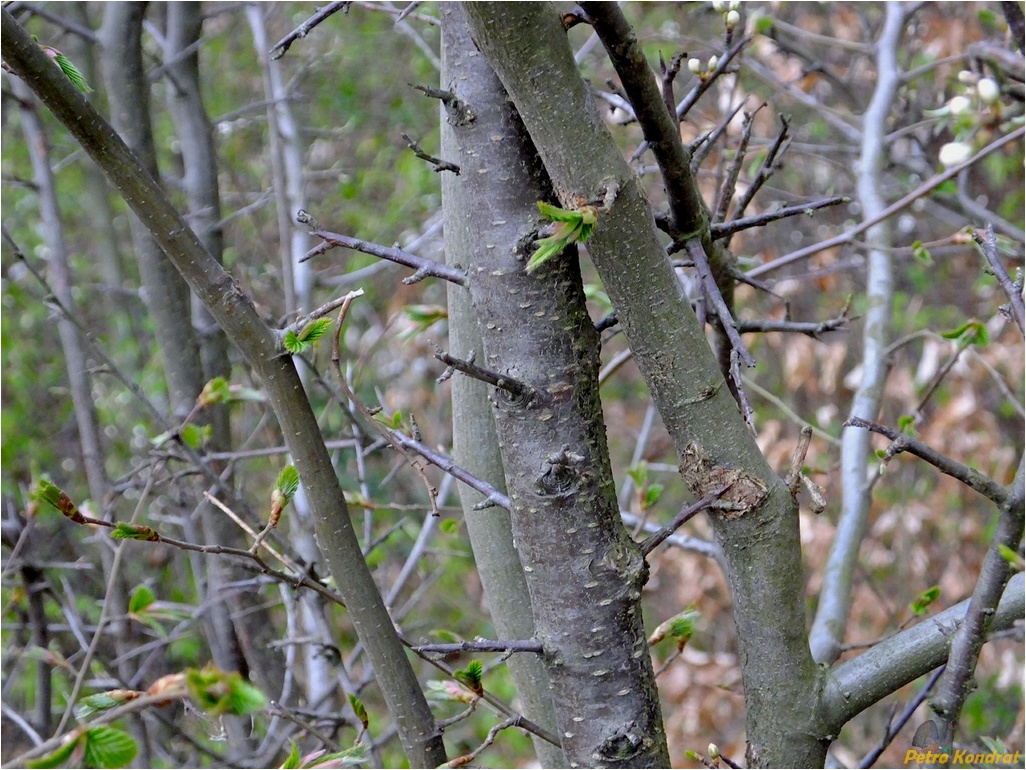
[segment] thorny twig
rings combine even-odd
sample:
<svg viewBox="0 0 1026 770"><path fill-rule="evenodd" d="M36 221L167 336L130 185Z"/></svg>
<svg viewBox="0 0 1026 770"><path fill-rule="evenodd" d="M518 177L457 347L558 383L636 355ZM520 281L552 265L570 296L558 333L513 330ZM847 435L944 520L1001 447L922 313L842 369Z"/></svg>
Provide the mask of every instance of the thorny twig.
<svg viewBox="0 0 1026 770"><path fill-rule="evenodd" d="M885 452L884 461L902 452L908 452L931 464L943 473L956 479L999 505L1005 501L1009 494L1008 490L977 470L965 466L935 450L931 447L890 427L856 417L851 417L844 426L863 428L887 437L893 442Z"/></svg>
<svg viewBox="0 0 1026 770"><path fill-rule="evenodd" d="M296 40L301 38L305 38L313 28L341 9L347 14L351 1L332 2L319 9L316 13L280 40L269 52L272 59L281 59Z"/></svg>
<svg viewBox="0 0 1026 770"><path fill-rule="evenodd" d="M354 404L364 417L374 425L382 427L373 414L356 396L349 386L341 367L341 331L350 305L354 297L350 295L345 300L340 308L334 335L334 341L331 361L341 388L350 402ZM424 483L428 493L433 516L440 516L437 501L438 490L426 476L423 465L418 458L412 455L394 435L392 431L382 431L384 436L398 453L404 457L419 475Z"/></svg>
<svg viewBox="0 0 1026 770"><path fill-rule="evenodd" d="M993 226L988 225L985 238L977 229L971 229L971 234L974 240L980 247L999 284L1009 299L1009 313L1016 322L1022 332L1026 332L1024 324L1024 307L1022 277L1016 282L1012 281L998 255L997 246Z"/></svg>
<svg viewBox="0 0 1026 770"><path fill-rule="evenodd" d="M418 143L405 133L402 133L401 136L416 156L434 166L433 171L437 173L444 171L449 171L454 173L458 176L460 173L460 166L454 163L448 161L442 160L424 152Z"/></svg>

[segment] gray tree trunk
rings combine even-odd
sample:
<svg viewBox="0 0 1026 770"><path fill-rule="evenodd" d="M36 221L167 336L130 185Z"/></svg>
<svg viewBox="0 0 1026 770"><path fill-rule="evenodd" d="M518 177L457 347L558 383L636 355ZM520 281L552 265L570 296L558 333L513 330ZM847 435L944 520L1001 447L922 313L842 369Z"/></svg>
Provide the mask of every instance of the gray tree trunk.
<svg viewBox="0 0 1026 770"><path fill-rule="evenodd" d="M722 498L734 508L710 516L728 563L745 687L749 766L822 766L828 744L816 717L817 672L806 643L802 567L796 503L779 477L769 468L737 408L690 305L658 239L646 196L603 123L579 74L556 7L540 3L466 3L473 38L496 71L531 135L564 207L573 209L582 201L610 201L587 245L631 348L680 457L682 477L699 497L729 482L732 488Z"/></svg>
<svg viewBox="0 0 1026 770"><path fill-rule="evenodd" d="M572 248L531 276L524 269L544 221L536 202L553 198L550 181L520 120L495 77L468 52L455 60L447 85L461 103L449 106L447 120L453 139L445 148L462 170L457 180L446 181L446 247L468 271L468 287L481 332L484 358L477 363L521 383L526 390L518 395L494 388L490 394L512 510L513 534L532 599L537 638L542 642L563 749L570 767L665 767L669 762L658 697L641 614L640 596L648 572L642 553L621 525L598 394L599 338L587 311L576 251Z"/></svg>
<svg viewBox="0 0 1026 770"><path fill-rule="evenodd" d="M464 518L493 623L500 639L524 639L534 637L534 623L526 579L514 545L509 512L498 508L474 509L484 496L462 484L459 488ZM486 383L458 375L452 379L453 449L456 462L480 479L505 492L504 472ZM463 84L462 99L490 103L506 98L500 84L472 42L459 4L442 4L442 86L459 81ZM469 183L465 175L443 174L442 181L447 261L451 264L472 265L475 244L467 223L475 217L480 185ZM551 732L556 732L549 678L542 661L531 655L514 655L507 663L525 715ZM467 289L450 283L448 293L450 353L484 360L478 321ZM502 127L493 125L494 109L480 116L473 131L458 132L442 114L442 156L456 162L464 154L472 155L490 150L488 133ZM534 748L543 767L562 767L566 762L562 749L534 736Z"/></svg>

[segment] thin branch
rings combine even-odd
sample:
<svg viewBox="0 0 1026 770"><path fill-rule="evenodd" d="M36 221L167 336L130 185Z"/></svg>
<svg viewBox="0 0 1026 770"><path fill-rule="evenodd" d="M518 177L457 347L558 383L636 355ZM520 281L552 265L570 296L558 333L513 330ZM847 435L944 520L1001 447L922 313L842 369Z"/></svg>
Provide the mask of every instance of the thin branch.
<svg viewBox="0 0 1026 770"><path fill-rule="evenodd" d="M689 506L682 508L670 523L643 541L640 546L642 554L646 556L650 553L685 523L699 513L707 508L726 492L730 485L724 485Z"/></svg>
<svg viewBox="0 0 1026 770"><path fill-rule="evenodd" d="M425 474L423 466L417 458L410 455L397 438L398 431L387 430L384 425L374 419L374 414L359 400L351 389L341 368L341 332L350 305L354 297L349 295L340 308L334 336L334 341L331 360L339 384L349 401L353 403L368 421L382 429L383 435L396 450L400 454L405 458L418 474L424 483L428 493L432 514L436 516L440 515L437 505L437 499L438 491Z"/></svg>
<svg viewBox="0 0 1026 770"><path fill-rule="evenodd" d="M945 666L940 666L933 673L918 694L907 704L896 720L888 719L886 730L879 743L863 756L856 765L857 768L869 768L873 766L887 747L904 727L917 709L926 699L945 670Z"/></svg>
<svg viewBox="0 0 1026 770"><path fill-rule="evenodd" d="M743 218L735 218L727 222L718 222L711 225L710 230L714 240L728 237L737 232L754 227L759 227L777 220L801 214L812 215L814 211L823 208L849 202L850 198L843 196L834 196L805 204L790 206L766 213Z"/></svg>
<svg viewBox="0 0 1026 770"><path fill-rule="evenodd" d="M722 222L726 220L728 210L736 190L737 183L746 155L754 123L754 116L765 106L764 102L751 113L745 113L742 129L742 133L734 156L720 190L720 194L717 205L712 218L713 222Z"/></svg>
<svg viewBox="0 0 1026 770"><path fill-rule="evenodd" d="M336 247L346 248L369 254L415 269L415 274L403 280L405 284L414 283L428 276L437 277L465 287L467 280L466 273L460 269L417 256L397 247L387 247L325 230L315 229L310 233L324 242L310 251L299 261L303 262ZM300 212L296 220L305 224L309 222L307 212Z"/></svg>
<svg viewBox="0 0 1026 770"><path fill-rule="evenodd" d="M473 762L482 751L493 744L499 732L505 729L512 727L522 726L522 717L512 717L494 726L490 729L484 741L475 749L467 754L453 759L442 766L452 768L463 767Z"/></svg>
<svg viewBox="0 0 1026 770"><path fill-rule="evenodd" d="M675 121L679 121L676 114L675 105L675 101L673 90L673 83L680 70L681 63L687 56L687 52L681 52L672 56L669 66L667 66L660 52L660 70L662 77L662 93L664 103L669 113Z"/></svg>
<svg viewBox="0 0 1026 770"><path fill-rule="evenodd" d="M296 40L306 37L315 27L335 13L342 9L346 15L351 2L332 2L321 8L312 16L301 24L278 42L268 53L274 60L282 58Z"/></svg>
<svg viewBox="0 0 1026 770"><path fill-rule="evenodd" d="M524 399L533 396L535 392L533 388L513 378L473 364L473 358L464 361L438 349L437 348L434 357L451 368L459 371L472 378L506 391L514 397ZM442 377L448 379L444 373Z"/></svg>
<svg viewBox="0 0 1026 770"><path fill-rule="evenodd" d="M838 317L816 322L805 322L771 319L741 320L737 322L738 331L743 334L750 333L767 333L772 332L799 333L817 339L823 334L845 327L852 318L848 314L848 305Z"/></svg>
<svg viewBox="0 0 1026 770"><path fill-rule="evenodd" d="M974 240L980 247L991 269L1009 300L1008 310L1010 314L1014 319L1022 332L1026 332L1026 326L1024 326L1024 307L1022 277L1015 283L1009 276L998 254L997 245L993 225L988 225L985 238L977 229L971 229L971 234Z"/></svg>
<svg viewBox="0 0 1026 770"><path fill-rule="evenodd" d="M928 179L907 195L886 207L875 216L865 219L853 228L836 236L785 255L748 271L749 275L755 277L767 273L835 246L847 244L874 225L889 218L929 193L948 180L954 178L963 170L979 162L987 156L1026 135L1026 127L1021 126L1014 131L992 142L970 159Z"/></svg>
<svg viewBox="0 0 1026 770"><path fill-rule="evenodd" d="M433 171L437 173L444 171L450 171L458 175L460 174L460 168L457 164L434 157L424 152L417 142L411 138L405 133L400 134L409 148L414 152L415 156L429 163L434 166Z"/></svg>
<svg viewBox="0 0 1026 770"><path fill-rule="evenodd" d="M893 428L853 416L844 425L848 426L862 428L889 438L893 442L886 451L885 460L899 453L908 452L931 464L943 473L956 479L999 505L1003 504L1010 494L1007 489L987 476L944 455L918 440L905 435Z"/></svg>
<svg viewBox="0 0 1026 770"><path fill-rule="evenodd" d="M445 655L463 653L492 653L496 652L511 653L543 653L542 643L534 639L524 640L498 641L477 639L473 641L465 641L454 643L430 643L411 646L411 650L418 653L441 654Z"/></svg>
<svg viewBox="0 0 1026 770"><path fill-rule="evenodd" d="M717 317L733 347L738 353L743 363L750 367L755 366L755 361L742 341L736 324L727 306L712 274L705 251L700 240L696 238L687 240L686 247L688 252L692 259L700 277L704 291L710 299Z"/></svg>
<svg viewBox="0 0 1026 770"><path fill-rule="evenodd" d="M783 115L779 115L782 126L770 148L767 152L752 183L739 200L734 215L735 220L740 219L758 191L776 170L778 157L783 155L790 143L788 135L790 124L788 118Z"/></svg>
<svg viewBox="0 0 1026 770"><path fill-rule="evenodd" d="M719 138L726 130L737 114L746 105L748 98L747 95L741 102L722 118L719 124L712 130L690 144L688 150L694 153L690 163L690 167L693 174L697 172Z"/></svg>

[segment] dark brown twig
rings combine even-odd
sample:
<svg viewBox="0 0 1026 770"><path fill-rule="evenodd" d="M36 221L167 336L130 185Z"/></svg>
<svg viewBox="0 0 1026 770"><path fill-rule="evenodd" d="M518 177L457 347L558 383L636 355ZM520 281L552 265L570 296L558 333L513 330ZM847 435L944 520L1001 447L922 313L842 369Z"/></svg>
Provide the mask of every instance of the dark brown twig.
<svg viewBox="0 0 1026 770"><path fill-rule="evenodd" d="M646 556L650 553L688 521L696 515L707 508L727 491L730 485L724 485L691 505L683 508L674 518L671 522L657 532L642 541L641 546L642 554Z"/></svg>
<svg viewBox="0 0 1026 770"><path fill-rule="evenodd" d="M755 366L755 361L741 339L737 326L724 300L711 271L705 251L700 240L695 237L686 242L687 250L693 261L702 283L703 289L713 306L714 313L731 343L733 349L737 351L741 361L750 367Z"/></svg>
<svg viewBox="0 0 1026 770"><path fill-rule="evenodd" d="M862 768L869 768L873 766L887 747L905 726L916 710L926 699L945 670L945 666L939 666L933 673L918 694L908 703L896 719L888 718L885 733L877 745L861 758L855 767Z"/></svg>
<svg viewBox="0 0 1026 770"><path fill-rule="evenodd" d="M506 391L516 398L527 398L534 394L534 390L527 385L513 378L476 365L472 360L465 360L457 358L436 348L435 358L450 367L463 373L468 376Z"/></svg>
<svg viewBox="0 0 1026 770"><path fill-rule="evenodd" d="M970 232L974 240L980 247L991 269L1009 300L1008 311L1019 327L1021 332L1026 332L1024 325L1024 302L1022 292L1022 281L1021 276L1018 283L1011 280L998 254L996 240L993 226L988 225L985 238L978 230L974 229Z"/></svg>
<svg viewBox="0 0 1026 770"><path fill-rule="evenodd" d="M849 198L842 196L834 196L805 204L785 207L774 211L743 218L735 218L727 222L718 222L711 225L710 230L714 240L725 238L731 236L737 232L754 227L758 227L777 220L802 214L811 215L815 210L848 202Z"/></svg>
<svg viewBox="0 0 1026 770"><path fill-rule="evenodd" d="M776 170L778 158L783 155L790 143L789 135L789 119L783 115L779 115L782 125L773 143L767 152L752 183L739 200L734 215L733 219L737 220L741 218L757 192Z"/></svg>
<svg viewBox="0 0 1026 770"><path fill-rule="evenodd" d="M429 163L434 166L433 171L437 173L444 171L450 171L458 175L460 174L460 167L453 163L432 156L423 151L419 144L405 133L400 134L409 148L414 152L415 156Z"/></svg>
<svg viewBox="0 0 1026 770"><path fill-rule="evenodd" d="M967 467L940 453L924 443L908 436L893 428L853 416L844 425L863 428L887 437L893 442L886 451L885 460L899 453L908 452L931 464L943 473L956 479L999 505L1008 498L1008 490L977 470Z"/></svg>
<svg viewBox="0 0 1026 770"><path fill-rule="evenodd" d="M680 70L680 66L683 59L687 56L687 52L680 52L672 57L669 66L667 66L660 52L660 69L662 77L662 93L664 103L669 113L674 120L678 122L675 106L676 102L673 91L673 83Z"/></svg>
<svg viewBox="0 0 1026 770"><path fill-rule="evenodd" d="M351 1L332 2L321 8L313 15L280 40L269 52L272 59L281 59L296 40L306 37L312 29L341 9L347 14Z"/></svg>
<svg viewBox="0 0 1026 770"><path fill-rule="evenodd" d="M691 172L695 174L711 151L716 142L733 120L737 113L746 105L748 97L746 97L727 114L713 130L701 137L689 146L689 150L694 153L690 163Z"/></svg>
<svg viewBox="0 0 1026 770"><path fill-rule="evenodd" d="M741 136L735 154L721 188L717 206L712 218L712 222L721 222L726 220L727 213L735 192L737 184L751 138L755 114L765 106L764 102L751 113L745 113Z"/></svg>
<svg viewBox="0 0 1026 770"><path fill-rule="evenodd" d="M465 641L454 643L429 643L411 646L411 650L418 653L439 654L448 654L486 652L515 653L519 652L534 653L542 653L543 649L542 643L534 639L525 640L497 641L479 639L472 641Z"/></svg>

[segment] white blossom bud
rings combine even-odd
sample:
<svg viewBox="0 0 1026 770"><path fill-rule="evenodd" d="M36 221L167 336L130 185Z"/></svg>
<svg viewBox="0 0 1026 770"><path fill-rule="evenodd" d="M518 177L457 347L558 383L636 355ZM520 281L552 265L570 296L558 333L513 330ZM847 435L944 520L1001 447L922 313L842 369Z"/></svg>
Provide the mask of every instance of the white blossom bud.
<svg viewBox="0 0 1026 770"><path fill-rule="evenodd" d="M996 81L991 78L982 78L976 85L977 93L984 104L990 105L996 102L1000 95L1000 88Z"/></svg>
<svg viewBox="0 0 1026 770"><path fill-rule="evenodd" d="M942 146L939 153L939 160L942 166L949 168L960 164L968 160L973 154L973 148L967 142L952 142Z"/></svg>
<svg viewBox="0 0 1026 770"><path fill-rule="evenodd" d="M711 72L717 67L718 61L717 56L711 56L708 62L707 71Z"/></svg>
<svg viewBox="0 0 1026 770"><path fill-rule="evenodd" d="M728 0L727 6L729 10L737 10L740 6L740 0Z"/></svg>
<svg viewBox="0 0 1026 770"><path fill-rule="evenodd" d="M948 101L948 109L950 114L955 116L964 114L970 111L972 107L972 102L968 97L962 96L955 96Z"/></svg>
<svg viewBox="0 0 1026 770"><path fill-rule="evenodd" d="M960 83L967 85L974 85L977 81L977 76L973 72L965 70L961 70L958 75L957 78Z"/></svg>
<svg viewBox="0 0 1026 770"><path fill-rule="evenodd" d="M726 4L725 0L712 0L712 6L714 10L718 12L722 12L726 10Z"/></svg>
<svg viewBox="0 0 1026 770"><path fill-rule="evenodd" d="M688 66L688 70L695 74L699 74L701 71L701 62L696 58L689 58L687 66Z"/></svg>
<svg viewBox="0 0 1026 770"><path fill-rule="evenodd" d="M726 30L730 31L734 30L740 22L740 13L736 10L731 10L726 14L725 21Z"/></svg>
<svg viewBox="0 0 1026 770"><path fill-rule="evenodd" d="M717 745L713 743L710 743L707 749L708 758L713 760L717 759L720 755L719 749Z"/></svg>

